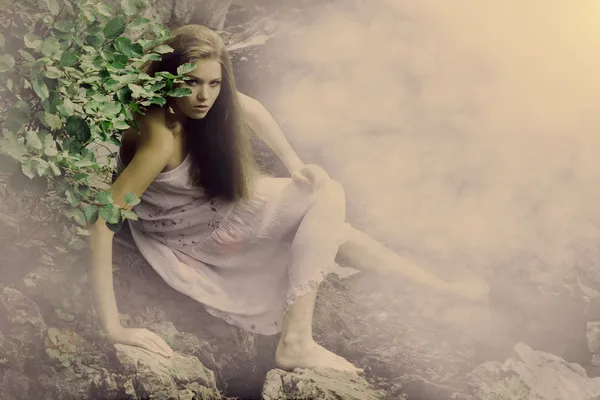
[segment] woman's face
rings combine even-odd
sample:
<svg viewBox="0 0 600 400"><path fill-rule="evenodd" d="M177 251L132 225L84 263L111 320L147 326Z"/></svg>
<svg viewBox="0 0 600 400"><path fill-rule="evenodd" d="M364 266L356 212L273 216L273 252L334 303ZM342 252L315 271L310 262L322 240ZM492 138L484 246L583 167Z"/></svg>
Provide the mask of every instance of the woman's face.
<svg viewBox="0 0 600 400"><path fill-rule="evenodd" d="M216 60L197 60L193 63L197 65L195 70L186 75L191 78L183 83L179 83L177 87L189 88L192 92L191 95L174 98L175 106L184 114L190 118L197 119L201 119L205 117L210 109L213 105L221 90L222 74L221 64Z"/></svg>

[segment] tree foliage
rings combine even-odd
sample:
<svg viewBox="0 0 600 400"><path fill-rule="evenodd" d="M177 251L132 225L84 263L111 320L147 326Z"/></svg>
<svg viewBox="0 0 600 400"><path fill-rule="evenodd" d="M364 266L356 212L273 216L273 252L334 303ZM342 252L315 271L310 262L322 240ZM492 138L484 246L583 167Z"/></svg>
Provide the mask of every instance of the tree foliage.
<svg viewBox="0 0 600 400"><path fill-rule="evenodd" d="M152 77L142 71L142 65L151 60L160 60L162 55L174 50L164 43L171 35L161 23L139 16L148 6L147 0L121 0L119 7L109 5L106 1L76 0L30 0L23 2L0 0L4 12L0 19L0 107L2 111L0 145L1 165L16 165L12 182L27 182L41 188L41 196L57 198L55 209L73 223L65 232L67 242L73 245L85 227L101 216L115 232L125 219L137 219L136 213L115 205L107 185L114 158L113 149L120 144L119 138L123 130L136 126L132 113L142 114L152 104L165 105L167 96L180 97L191 94L189 89L175 89L175 83L188 79L184 76L194 68L194 64L185 64L179 67L177 75L161 72ZM129 194L125 200L131 207L140 201L135 195ZM100 163L100 149L108 150L108 158Z"/></svg>

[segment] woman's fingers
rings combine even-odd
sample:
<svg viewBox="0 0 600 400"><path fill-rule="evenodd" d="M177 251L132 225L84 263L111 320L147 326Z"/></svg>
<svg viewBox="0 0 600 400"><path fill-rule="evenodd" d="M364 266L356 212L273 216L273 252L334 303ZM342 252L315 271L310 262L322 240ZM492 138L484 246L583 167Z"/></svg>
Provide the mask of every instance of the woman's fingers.
<svg viewBox="0 0 600 400"><path fill-rule="evenodd" d="M149 339L159 348L163 355L167 357L169 357L173 355L173 351L167 343L159 336L151 332L150 331Z"/></svg>
<svg viewBox="0 0 600 400"><path fill-rule="evenodd" d="M171 348L168 345L161 337L154 333L148 330L144 330L143 334L143 338L144 343L148 344L152 347L152 351L153 351L166 357L170 357L173 352Z"/></svg>
<svg viewBox="0 0 600 400"><path fill-rule="evenodd" d="M309 185L311 184L310 178L309 180L302 172L294 172L292 175L292 179L297 182Z"/></svg>

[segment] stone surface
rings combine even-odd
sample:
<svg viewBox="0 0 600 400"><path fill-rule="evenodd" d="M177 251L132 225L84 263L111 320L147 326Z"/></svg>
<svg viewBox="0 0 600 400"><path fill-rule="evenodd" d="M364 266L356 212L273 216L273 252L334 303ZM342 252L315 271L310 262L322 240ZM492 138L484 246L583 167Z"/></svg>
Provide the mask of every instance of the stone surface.
<svg viewBox="0 0 600 400"><path fill-rule="evenodd" d="M267 375L263 389L262 400L284 400L307 399L335 400L339 399L350 400L385 400L385 393L376 389L362 377L352 373L328 370L315 370L297 369L293 372L288 372L278 369L272 369Z"/></svg>
<svg viewBox="0 0 600 400"><path fill-rule="evenodd" d="M534 350L526 344L521 342L514 346L515 357L508 359L502 363L497 361L482 363L471 374L472 384L479 398L507 398L519 400L596 400L600 399L600 378L589 378L581 365L567 362L562 358L552 354Z"/></svg>

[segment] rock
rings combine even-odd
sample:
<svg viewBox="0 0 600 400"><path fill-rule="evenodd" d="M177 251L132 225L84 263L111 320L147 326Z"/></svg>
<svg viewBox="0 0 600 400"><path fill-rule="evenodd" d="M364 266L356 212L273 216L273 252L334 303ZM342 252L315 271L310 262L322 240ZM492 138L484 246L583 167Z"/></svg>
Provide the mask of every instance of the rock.
<svg viewBox="0 0 600 400"><path fill-rule="evenodd" d="M600 396L600 378L589 378L581 365L567 362L562 358L552 354L534 350L520 341L514 348L517 357L508 359L502 363L497 361L487 362L480 365L471 373L471 382L479 398L487 399L492 398L505 398L500 396L513 396L507 398L529 400L598 400Z"/></svg>
<svg viewBox="0 0 600 400"><path fill-rule="evenodd" d="M149 7L142 11L139 16L161 23L167 27L172 28L188 24L201 24L213 29L223 29L226 19L227 13L231 4L231 0L172 0L168 1L160 0L149 0ZM120 0L109 0L109 2L115 9L120 10Z"/></svg>
<svg viewBox="0 0 600 400"><path fill-rule="evenodd" d="M491 284L490 298L491 322L490 336L487 341L488 348L483 351L482 361L510 357L514 343L524 342L539 350L555 354L570 362L588 363L592 356L588 347L586 335L586 324L589 319L585 312L586 304L581 298L572 294L566 286L557 286L550 291L542 285L535 283L525 276L503 272L506 276L498 276Z"/></svg>
<svg viewBox="0 0 600 400"><path fill-rule="evenodd" d="M385 393L377 390L362 377L355 374L329 370L315 370L297 369L292 372L287 372L280 369L272 369L268 374L263 388L262 399L264 400L321 399L325 400L329 399L362 400L379 400L385 398Z"/></svg>
<svg viewBox="0 0 600 400"><path fill-rule="evenodd" d="M183 354L191 355L197 357L204 366L213 371L220 366L214 358L214 351L210 344L205 340L201 339L197 336L192 334L179 332L175 327L172 322L166 321L150 324L144 327L161 336L173 350Z"/></svg>
<svg viewBox="0 0 600 400"><path fill-rule="evenodd" d="M587 322L586 333L586 338L587 336L589 350L595 355L600 353L600 322L595 321L593 322Z"/></svg>
<svg viewBox="0 0 600 400"><path fill-rule="evenodd" d="M117 357L122 373L132 377L135 390L138 396L142 398L161 398L170 399L179 397L179 389L194 390L189 387L195 387L194 383L209 390L215 398L220 398L216 386L214 373L206 368L196 357L183 355L176 353L170 358L163 357L140 348L117 344Z"/></svg>
<svg viewBox="0 0 600 400"><path fill-rule="evenodd" d="M10 399L11 395L17 398L30 398L31 394L30 390L33 385L30 379L22 373L12 370L8 370L1 374L0 375L0 383L1 393L0 399Z"/></svg>
<svg viewBox="0 0 600 400"><path fill-rule="evenodd" d="M46 332L47 327L37 306L34 302L27 298L20 292L11 288L5 287L0 292L0 331L11 341L20 343L20 352L35 352L41 349L43 342L43 338Z"/></svg>

